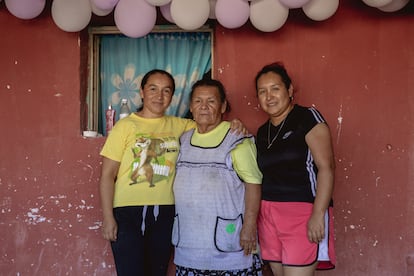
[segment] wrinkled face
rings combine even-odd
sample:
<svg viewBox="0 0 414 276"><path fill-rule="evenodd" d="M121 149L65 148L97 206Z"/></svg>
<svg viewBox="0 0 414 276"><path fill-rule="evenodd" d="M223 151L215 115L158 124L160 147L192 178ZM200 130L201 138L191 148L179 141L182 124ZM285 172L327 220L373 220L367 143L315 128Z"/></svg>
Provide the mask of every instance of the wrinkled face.
<svg viewBox="0 0 414 276"><path fill-rule="evenodd" d="M144 102L142 111L144 117L153 118L162 117L171 102L173 94L173 85L167 75L156 73L149 77L147 82L144 87L140 92Z"/></svg>
<svg viewBox="0 0 414 276"><path fill-rule="evenodd" d="M272 117L277 117L283 115L292 103L290 98L293 94L293 89L291 85L288 89L283 82L281 76L273 72L268 72L259 77L257 84L257 94L260 106L267 113Z"/></svg>
<svg viewBox="0 0 414 276"><path fill-rule="evenodd" d="M194 120L196 121L199 131L203 132L207 132L215 128L220 123L222 119L222 115L226 109L226 102L221 102L220 95L217 87L211 86L198 86L193 92L193 96L191 100L190 107L190 111L192 112Z"/></svg>

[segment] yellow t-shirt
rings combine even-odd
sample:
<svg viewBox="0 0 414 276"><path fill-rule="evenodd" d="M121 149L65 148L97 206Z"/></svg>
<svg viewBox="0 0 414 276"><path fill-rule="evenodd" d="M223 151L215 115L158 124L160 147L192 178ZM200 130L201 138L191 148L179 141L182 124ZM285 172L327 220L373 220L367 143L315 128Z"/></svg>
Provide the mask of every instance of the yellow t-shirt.
<svg viewBox="0 0 414 276"><path fill-rule="evenodd" d="M149 119L140 117L133 113L129 116L117 122L107 138L100 155L121 163L115 184L114 207L131 206L158 205L167 205L174 204L174 199L172 189L173 182L175 174L175 167L179 149L179 137L186 131L196 126L195 122L189 119L167 116Z"/></svg>

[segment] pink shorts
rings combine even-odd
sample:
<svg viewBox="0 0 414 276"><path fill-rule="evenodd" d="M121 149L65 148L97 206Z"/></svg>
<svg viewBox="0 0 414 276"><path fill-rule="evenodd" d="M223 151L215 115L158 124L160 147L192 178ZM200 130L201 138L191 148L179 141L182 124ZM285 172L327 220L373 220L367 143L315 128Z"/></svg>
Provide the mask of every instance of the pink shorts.
<svg viewBox="0 0 414 276"><path fill-rule="evenodd" d="M325 217L325 224L326 234L324 240L317 244L310 242L307 237L307 223L312 212L313 204L304 202L274 202L262 200L260 212L258 220L258 234L261 253L263 260L282 263L283 265L296 266L305 266L312 265L314 262L319 261L318 269L330 269L335 267L335 259L333 230L332 207L327 211Z"/></svg>

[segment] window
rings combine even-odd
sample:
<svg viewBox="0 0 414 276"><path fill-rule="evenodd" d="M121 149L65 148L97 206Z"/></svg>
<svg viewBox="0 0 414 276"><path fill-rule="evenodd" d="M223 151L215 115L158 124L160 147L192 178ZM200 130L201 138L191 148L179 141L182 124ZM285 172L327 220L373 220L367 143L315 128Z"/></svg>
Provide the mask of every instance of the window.
<svg viewBox="0 0 414 276"><path fill-rule="evenodd" d="M127 100L131 111L135 111L141 107L142 103L139 91L141 80L144 74L153 69L164 69L173 75L176 83L176 88L172 102L166 113L170 115L184 117L188 114L189 96L192 84L211 72L213 60L213 29L206 27L193 31L186 31L169 25L167 26L156 26L151 33L141 38L130 38L123 35L114 27L93 27L89 29L89 70L88 87L86 95L87 112L86 129L93 130L105 135L105 111L110 105L115 111L117 121L122 98Z"/></svg>

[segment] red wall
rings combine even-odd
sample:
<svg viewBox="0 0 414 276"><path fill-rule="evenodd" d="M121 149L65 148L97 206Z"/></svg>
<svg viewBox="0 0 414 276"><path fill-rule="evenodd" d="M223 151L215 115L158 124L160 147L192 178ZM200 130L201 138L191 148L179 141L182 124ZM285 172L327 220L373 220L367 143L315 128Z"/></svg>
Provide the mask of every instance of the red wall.
<svg viewBox="0 0 414 276"><path fill-rule="evenodd" d="M337 165L334 197L335 201L335 214L337 269L320 275L405 275L407 268L406 256L414 255L414 175L412 170L414 162L414 10L412 6L396 14L380 13L356 1L352 4L342 2L336 15L327 21L316 23L310 21L299 11L290 14L288 21L279 31L267 34L256 32L253 28L247 27L237 30L228 30L218 27L216 35L216 67L215 76L226 84L233 110L231 117L241 118L253 133L267 118L259 108L255 95L254 77L263 65L276 61L283 61L290 72L296 92L295 102L305 105L313 105L321 111L329 123L332 133ZM412 267L410 275L414 275Z"/></svg>
<svg viewBox="0 0 414 276"><path fill-rule="evenodd" d="M282 60L289 70L296 89L295 101L303 105L314 105L322 112L331 127L337 164L335 199L335 213L337 268L329 272L319 272L318 275L414 275L414 269L407 266L407 257L414 254L414 175L413 171L414 135L414 13L413 2L401 12L387 14L368 7L358 0L341 1L339 10L331 19L321 22L313 22L298 10L291 12L287 22L280 30L272 33L260 33L248 24L234 31L217 26L215 46L215 76L225 83L233 109L230 117L240 118L253 133L267 118L258 107L254 89L254 76L263 65L276 60ZM99 204L98 184L101 164L99 154L104 138L82 138L81 133L81 72L80 33L65 33L55 25L48 12L33 20L20 20L10 14L0 2L0 107L1 113L0 158L0 240L1 244L0 275L115 275L110 246L100 237L101 214Z"/></svg>

